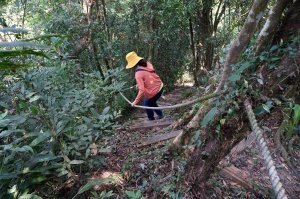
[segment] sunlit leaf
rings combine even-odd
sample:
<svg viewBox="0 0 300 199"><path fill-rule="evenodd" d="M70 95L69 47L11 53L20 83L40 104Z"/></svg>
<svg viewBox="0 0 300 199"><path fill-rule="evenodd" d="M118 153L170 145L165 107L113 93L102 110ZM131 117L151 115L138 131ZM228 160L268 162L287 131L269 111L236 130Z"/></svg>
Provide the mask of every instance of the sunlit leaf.
<svg viewBox="0 0 300 199"><path fill-rule="evenodd" d="M85 162L82 160L72 160L69 164L77 165L78 164L83 164Z"/></svg>
<svg viewBox="0 0 300 199"><path fill-rule="evenodd" d="M32 166L36 164L36 163L48 161L54 160L62 158L62 156L56 156L51 154L47 154L43 155L44 154L39 154L30 161L31 165Z"/></svg>
<svg viewBox="0 0 300 199"><path fill-rule="evenodd" d="M103 115L107 114L110 109L109 105L108 107L104 108L103 112L102 110L102 115Z"/></svg>
<svg viewBox="0 0 300 199"><path fill-rule="evenodd" d="M279 45L274 45L270 48L270 52L272 52L278 49L279 47Z"/></svg>
<svg viewBox="0 0 300 199"><path fill-rule="evenodd" d="M28 145L25 145L25 146L13 148L10 150L17 152L29 152L34 153L33 149Z"/></svg>
<svg viewBox="0 0 300 199"><path fill-rule="evenodd" d="M269 113L270 113L270 107L264 104L262 104L263 109Z"/></svg>
<svg viewBox="0 0 300 199"><path fill-rule="evenodd" d="M206 127L213 119L218 109L216 108L218 107L215 107L211 109L204 117L201 123L202 128L203 127Z"/></svg>
<svg viewBox="0 0 300 199"><path fill-rule="evenodd" d="M299 121L300 119L300 105L299 104L295 104L294 108L293 109L294 111L293 122L295 126Z"/></svg>
<svg viewBox="0 0 300 199"><path fill-rule="evenodd" d="M39 144L47 139L51 136L51 133L49 132L45 132L41 131L38 137L31 142L30 145L32 147L33 147Z"/></svg>
<svg viewBox="0 0 300 199"><path fill-rule="evenodd" d="M8 137L9 136L13 133L19 132L23 132L23 130L13 129L11 130L7 130L1 131L0 136L0 138Z"/></svg>
<svg viewBox="0 0 300 199"><path fill-rule="evenodd" d="M102 179L94 179L89 181L88 183L81 187L77 193L73 198L74 199L75 197L76 196L84 192L89 190L95 186L98 185L110 183L114 182L114 179L112 178L106 178Z"/></svg>
<svg viewBox="0 0 300 199"><path fill-rule="evenodd" d="M5 112L0 114L0 120L1 120L6 117L6 116L8 112L9 111L5 111Z"/></svg>
<svg viewBox="0 0 300 199"><path fill-rule="evenodd" d="M268 101L266 104L262 104L256 107L253 111L255 115L259 115L267 112L270 113L270 110L273 106L272 101Z"/></svg>
<svg viewBox="0 0 300 199"><path fill-rule="evenodd" d="M34 97L30 98L29 102L33 102L36 101L42 97L39 95L35 95Z"/></svg>
<svg viewBox="0 0 300 199"><path fill-rule="evenodd" d="M38 113L38 108L36 106L32 105L31 107L30 105L30 109L33 115L37 115Z"/></svg>
<svg viewBox="0 0 300 199"><path fill-rule="evenodd" d="M22 199L41 199L43 198L39 196L34 194L24 194L19 197L17 198Z"/></svg>
<svg viewBox="0 0 300 199"><path fill-rule="evenodd" d="M227 79L230 81L234 82L240 80L241 74L239 73L234 73Z"/></svg>

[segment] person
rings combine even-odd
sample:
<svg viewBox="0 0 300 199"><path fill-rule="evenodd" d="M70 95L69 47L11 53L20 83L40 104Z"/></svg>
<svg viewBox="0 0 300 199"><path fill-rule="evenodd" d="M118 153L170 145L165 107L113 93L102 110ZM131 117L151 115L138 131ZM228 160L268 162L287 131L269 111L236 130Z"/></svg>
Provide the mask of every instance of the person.
<svg viewBox="0 0 300 199"><path fill-rule="evenodd" d="M138 104L144 96L144 106L153 107L158 107L157 101L161 96L163 92L163 84L161 79L155 71L153 65L142 57L138 56L136 52L132 51L127 54L126 57L127 62L126 69L135 69L135 77L139 91L135 99L131 104L132 106ZM155 120L154 111L157 115L157 119L162 119L164 116L162 110L155 110L145 109L149 120Z"/></svg>

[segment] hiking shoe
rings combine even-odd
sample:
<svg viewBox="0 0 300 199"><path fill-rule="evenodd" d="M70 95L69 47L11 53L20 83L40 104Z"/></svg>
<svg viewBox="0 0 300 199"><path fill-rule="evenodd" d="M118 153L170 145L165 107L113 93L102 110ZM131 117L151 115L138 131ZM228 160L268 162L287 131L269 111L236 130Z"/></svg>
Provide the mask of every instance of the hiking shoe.
<svg viewBox="0 0 300 199"><path fill-rule="evenodd" d="M160 115L162 116L158 116L157 119L161 119L164 118L164 115Z"/></svg>

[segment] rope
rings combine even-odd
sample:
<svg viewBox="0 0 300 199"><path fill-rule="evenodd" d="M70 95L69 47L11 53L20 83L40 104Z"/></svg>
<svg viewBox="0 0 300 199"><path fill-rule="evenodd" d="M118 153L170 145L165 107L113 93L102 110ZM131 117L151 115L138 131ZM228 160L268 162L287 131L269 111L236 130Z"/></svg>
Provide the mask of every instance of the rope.
<svg viewBox="0 0 300 199"><path fill-rule="evenodd" d="M131 86L131 87L124 89L118 92L122 92L128 90L129 90L136 87L137 86Z"/></svg>
<svg viewBox="0 0 300 199"><path fill-rule="evenodd" d="M253 112L252 107L248 99L246 99L244 103L245 108L247 112L248 118L250 122L252 130L254 131L256 136L256 140L260 148L261 154L264 160L268 170L269 177L271 181L274 192L275 190L276 198L279 199L287 199L287 196L281 182L276 170L275 166L266 143L263 137L263 133L261 129L258 126L255 116Z"/></svg>
<svg viewBox="0 0 300 199"><path fill-rule="evenodd" d="M168 109L173 109L181 107L190 105L195 103L204 101L221 95L227 93L227 91L221 91L223 92L219 92L210 94L204 96L191 101L179 104L168 106L152 107L136 105L133 105L133 107L145 109L155 110ZM124 94L120 91L119 90L120 95L130 104L131 104L130 100L127 99Z"/></svg>

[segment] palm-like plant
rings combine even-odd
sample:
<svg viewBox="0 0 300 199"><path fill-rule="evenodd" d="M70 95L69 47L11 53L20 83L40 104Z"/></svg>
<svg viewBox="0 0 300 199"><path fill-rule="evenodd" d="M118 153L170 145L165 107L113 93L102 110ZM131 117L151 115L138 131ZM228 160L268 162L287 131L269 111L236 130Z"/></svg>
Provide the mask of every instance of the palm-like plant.
<svg viewBox="0 0 300 199"><path fill-rule="evenodd" d="M32 39L20 41L4 42L0 42L0 70L10 70L19 68L30 67L33 65L26 63L25 58L29 56L38 56L48 58L45 53L44 51L49 48L48 46L41 44L34 43L31 41L35 39L35 38ZM10 28L2 28L0 29L0 33L12 33L14 37L14 38L18 38L18 34L23 34L28 32L28 30L21 28L14 28L8 27ZM47 37L51 37L51 35L47 35Z"/></svg>

